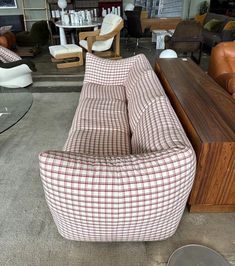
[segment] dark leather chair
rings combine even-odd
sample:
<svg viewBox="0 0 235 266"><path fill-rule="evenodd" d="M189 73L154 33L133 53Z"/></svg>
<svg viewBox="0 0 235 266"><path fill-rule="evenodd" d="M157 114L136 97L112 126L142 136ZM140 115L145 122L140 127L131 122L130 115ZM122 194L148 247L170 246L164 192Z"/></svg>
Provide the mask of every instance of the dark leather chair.
<svg viewBox="0 0 235 266"><path fill-rule="evenodd" d="M142 30L140 15L141 15L141 10L134 10L132 11L125 11L125 14L127 18L127 26L128 36L136 38L135 49L138 48L143 48L147 49L146 47L142 47L139 45L139 41L144 35L143 31Z"/></svg>
<svg viewBox="0 0 235 266"><path fill-rule="evenodd" d="M223 42L221 43L216 45L212 50L209 63L208 74L219 84L232 95L232 96L235 100L235 63L234 65L235 59L235 42Z"/></svg>
<svg viewBox="0 0 235 266"><path fill-rule="evenodd" d="M176 27L174 34L171 36L165 36L165 48L174 50L178 54L182 53L186 54L190 53L193 59L198 63L200 63L201 54L202 42L202 29L200 23L195 22L195 21L188 20L186 21L181 21ZM197 51L200 53L197 60L192 54Z"/></svg>
<svg viewBox="0 0 235 266"><path fill-rule="evenodd" d="M44 45L48 43L49 39L50 32L49 31L47 22L42 20L42 21L35 22L32 26L31 30L28 32L21 32L16 34L16 41L19 46L23 46L27 47L32 46L39 46Z"/></svg>

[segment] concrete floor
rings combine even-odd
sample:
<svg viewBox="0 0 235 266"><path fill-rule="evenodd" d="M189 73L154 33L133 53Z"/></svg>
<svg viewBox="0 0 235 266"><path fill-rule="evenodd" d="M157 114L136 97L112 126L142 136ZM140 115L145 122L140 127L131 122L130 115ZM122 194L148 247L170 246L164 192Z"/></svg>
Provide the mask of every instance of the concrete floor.
<svg viewBox="0 0 235 266"><path fill-rule="evenodd" d="M63 93L33 93L34 101L32 107L24 118L14 126L0 135L0 220L0 266L7 266L55 266L160 266L165 266L171 253L180 246L193 243L205 245L218 251L229 261L231 265L235 265L235 213L217 214L190 214L186 209L178 229L174 236L164 241L156 242L104 243L73 242L62 238L58 233L46 204L39 175L38 158L38 152L48 149L61 149L66 139L79 97L79 92ZM59 73L52 63L48 63L49 55L43 54L34 59L40 73L47 75L51 73L75 74L84 70L71 69ZM154 50L154 45L145 43L148 46L152 48L151 52L143 50L153 64L158 53ZM128 56L132 52L123 47L123 55ZM208 61L206 55L202 64L205 69Z"/></svg>

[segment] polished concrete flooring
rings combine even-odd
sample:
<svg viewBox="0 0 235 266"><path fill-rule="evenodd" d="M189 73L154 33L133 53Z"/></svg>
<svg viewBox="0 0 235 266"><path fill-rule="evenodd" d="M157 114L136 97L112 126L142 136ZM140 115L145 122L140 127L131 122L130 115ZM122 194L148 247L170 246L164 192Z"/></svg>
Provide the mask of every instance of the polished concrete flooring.
<svg viewBox="0 0 235 266"><path fill-rule="evenodd" d="M194 243L204 245L214 249L224 256L233 266L235 265L235 213L193 214L186 209L178 229L173 237L163 241L155 242L99 243L76 242L68 241L59 235L46 204L39 174L38 159L39 152L49 149L59 150L64 145L79 98L79 92L72 91L68 92L58 90L58 92L49 93L44 89L41 94L33 92L33 105L25 117L14 126L0 135L0 249L0 266L132 266L164 266L172 252L181 246ZM50 79L50 75L61 75L64 80L64 84L70 80L74 81L74 75L83 73L84 69L73 69L62 71L58 71L53 64L49 63L49 56L45 52L34 59L38 69L37 75L45 76L45 80ZM151 52L143 50L153 63L158 53L155 50L153 44L145 44L152 48ZM123 54L128 55L132 52L124 49Z"/></svg>

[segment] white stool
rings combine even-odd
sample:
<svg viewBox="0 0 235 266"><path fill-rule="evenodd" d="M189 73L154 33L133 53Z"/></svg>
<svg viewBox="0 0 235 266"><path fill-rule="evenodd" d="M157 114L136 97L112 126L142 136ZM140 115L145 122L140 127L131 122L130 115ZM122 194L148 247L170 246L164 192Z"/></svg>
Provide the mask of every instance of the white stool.
<svg viewBox="0 0 235 266"><path fill-rule="evenodd" d="M164 39L166 35L172 36L172 35L174 32L174 30L153 30L152 33L152 42L156 42L156 49L163 49L165 48L165 44Z"/></svg>
<svg viewBox="0 0 235 266"><path fill-rule="evenodd" d="M64 61L67 59L76 59L76 61L70 62L66 62L57 64L57 68L64 68L75 67L83 65L83 55L82 48L79 46L75 44L67 44L65 45L58 45L50 46L49 49L50 53L52 56L52 62L57 62Z"/></svg>

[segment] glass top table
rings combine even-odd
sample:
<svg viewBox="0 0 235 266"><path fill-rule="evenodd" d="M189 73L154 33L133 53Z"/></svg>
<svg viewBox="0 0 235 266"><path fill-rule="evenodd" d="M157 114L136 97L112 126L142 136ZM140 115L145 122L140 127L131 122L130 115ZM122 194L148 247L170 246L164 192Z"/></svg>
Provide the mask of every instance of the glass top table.
<svg viewBox="0 0 235 266"><path fill-rule="evenodd" d="M0 87L0 133L4 132L12 126L16 124L19 120L21 120L31 107L33 101L33 97L31 93L25 88L10 88Z"/></svg>

